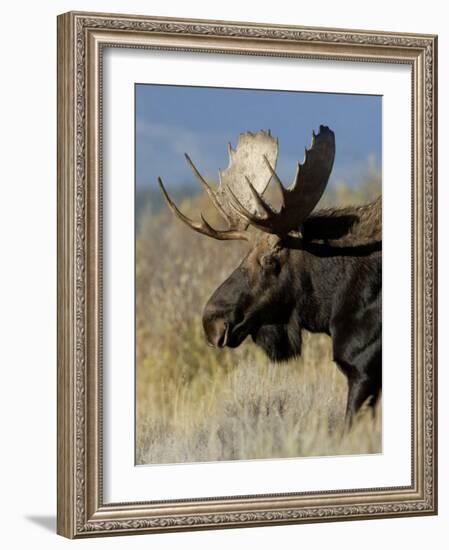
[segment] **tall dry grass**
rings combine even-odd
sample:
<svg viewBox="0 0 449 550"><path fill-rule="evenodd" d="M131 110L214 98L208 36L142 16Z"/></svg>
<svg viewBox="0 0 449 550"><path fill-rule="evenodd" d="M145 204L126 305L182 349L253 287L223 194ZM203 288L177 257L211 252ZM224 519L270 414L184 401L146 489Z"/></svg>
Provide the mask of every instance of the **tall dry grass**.
<svg viewBox="0 0 449 550"><path fill-rule="evenodd" d="M304 334L303 355L296 360L283 364L271 364L262 352L248 338L239 348L216 350L206 345L201 324L201 314L208 297L239 263L245 254L245 245L239 242L217 242L186 229L166 208L155 214L143 213L138 228L136 247L136 457L139 464L347 454L373 453L381 451L381 414L374 419L368 411L362 415L352 431L345 433L343 420L346 395L346 381L333 362L330 338L324 335ZM377 195L380 189L378 177L373 173L356 192L342 185L328 194L323 206L364 202ZM204 195L183 200L182 210L195 218L201 209L217 226L221 223Z"/></svg>

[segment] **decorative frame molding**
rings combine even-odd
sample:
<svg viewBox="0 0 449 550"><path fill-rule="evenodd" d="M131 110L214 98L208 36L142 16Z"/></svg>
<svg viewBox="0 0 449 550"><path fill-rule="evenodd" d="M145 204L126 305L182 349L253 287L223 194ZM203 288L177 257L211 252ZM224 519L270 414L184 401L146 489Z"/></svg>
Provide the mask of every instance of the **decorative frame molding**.
<svg viewBox="0 0 449 550"><path fill-rule="evenodd" d="M437 514L436 368L437 270L436 200L437 124L437 40L436 36L257 24L70 12L58 17L58 514L57 529L59 534L72 538L100 535L232 527ZM413 306L412 485L404 487L276 495L261 495L140 503L104 504L102 500L102 393L101 244L102 240L101 143L101 71L102 47L128 47L247 55L410 64L412 70L413 150L413 266Z"/></svg>

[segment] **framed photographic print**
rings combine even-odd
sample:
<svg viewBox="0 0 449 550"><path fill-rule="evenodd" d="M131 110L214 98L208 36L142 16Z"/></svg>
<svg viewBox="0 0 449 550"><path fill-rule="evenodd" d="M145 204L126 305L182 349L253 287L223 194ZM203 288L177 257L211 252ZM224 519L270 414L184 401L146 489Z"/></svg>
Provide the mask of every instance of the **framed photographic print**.
<svg viewBox="0 0 449 550"><path fill-rule="evenodd" d="M58 533L73 538L93 536L435 514L437 510L436 363L436 36L71 12L58 17Z"/></svg>

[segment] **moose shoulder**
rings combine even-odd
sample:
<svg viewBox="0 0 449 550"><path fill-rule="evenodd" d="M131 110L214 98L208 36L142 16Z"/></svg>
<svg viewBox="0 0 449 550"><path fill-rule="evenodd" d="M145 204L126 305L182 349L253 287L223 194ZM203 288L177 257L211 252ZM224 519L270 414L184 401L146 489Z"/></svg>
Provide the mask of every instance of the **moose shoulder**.
<svg viewBox="0 0 449 550"><path fill-rule="evenodd" d="M262 348L273 361L282 361L301 355L301 329L329 334L332 339L334 360L348 379L348 393L346 415L349 423L366 400L374 406L381 391L381 303L382 273L381 198L364 206L323 210L312 213L324 191L332 169L335 152L335 136L329 128L321 126L318 135L313 134L312 147L306 151L304 163L298 165L294 181L288 190L283 186L275 171L279 143L267 131L241 134L237 149L229 148L230 160L228 168L220 173L220 183L215 189L209 186L187 156L188 163L228 225L227 230L215 230L202 216L199 222L192 221L181 213L170 199L160 179L159 184L170 207L181 220L195 230L216 239L243 239L250 242L250 250L236 269L214 292L204 308L203 325L208 344L218 347L238 347L248 335ZM271 179L276 182L281 192L282 205L277 211L262 197ZM248 232L250 225L259 231Z"/></svg>

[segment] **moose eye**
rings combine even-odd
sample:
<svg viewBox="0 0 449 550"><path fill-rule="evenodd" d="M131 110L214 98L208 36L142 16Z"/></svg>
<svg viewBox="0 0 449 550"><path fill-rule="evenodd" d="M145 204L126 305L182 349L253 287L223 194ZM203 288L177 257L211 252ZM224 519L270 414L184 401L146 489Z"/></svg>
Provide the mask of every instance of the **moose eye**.
<svg viewBox="0 0 449 550"><path fill-rule="evenodd" d="M278 257L272 254L267 254L261 257L261 265L264 270L271 271L277 271L279 267L279 262Z"/></svg>

